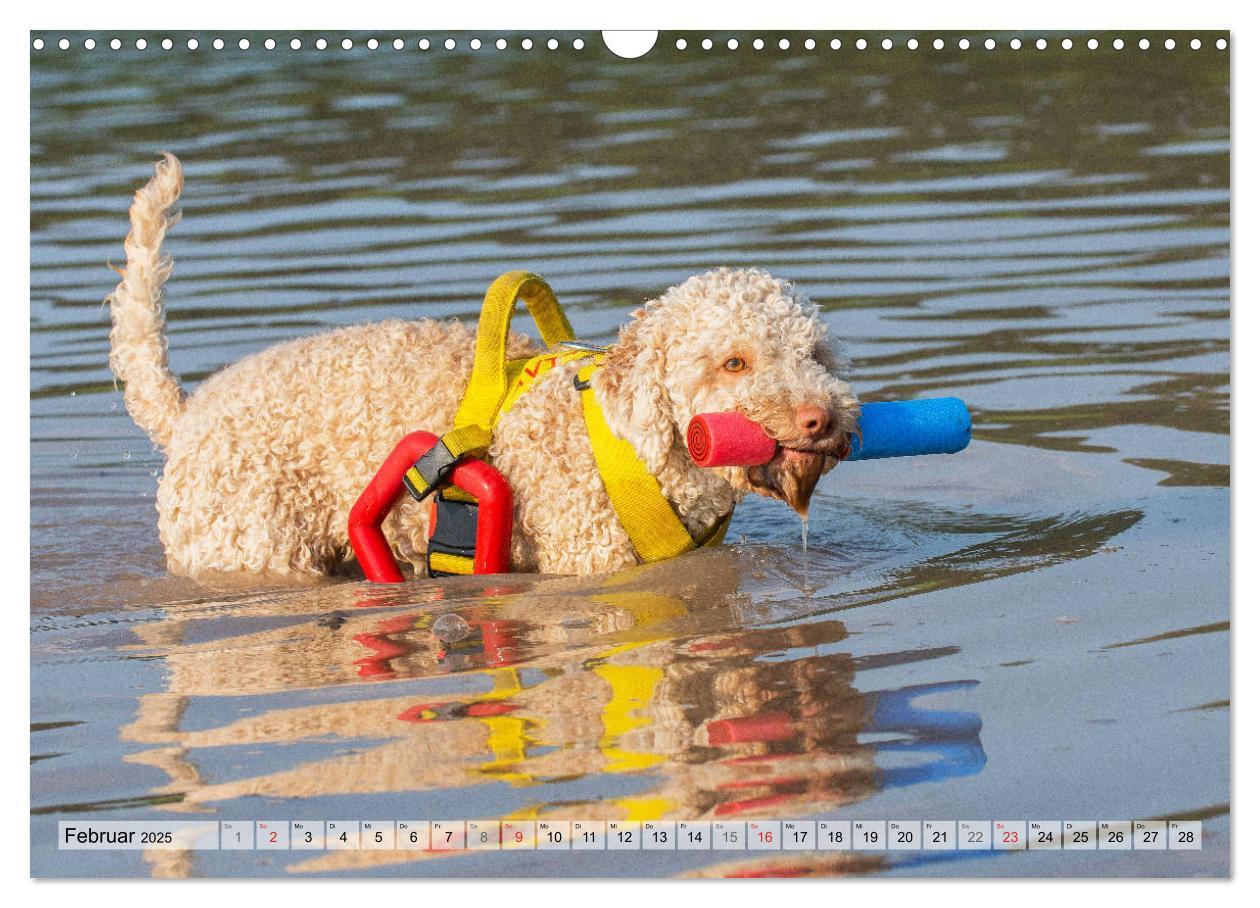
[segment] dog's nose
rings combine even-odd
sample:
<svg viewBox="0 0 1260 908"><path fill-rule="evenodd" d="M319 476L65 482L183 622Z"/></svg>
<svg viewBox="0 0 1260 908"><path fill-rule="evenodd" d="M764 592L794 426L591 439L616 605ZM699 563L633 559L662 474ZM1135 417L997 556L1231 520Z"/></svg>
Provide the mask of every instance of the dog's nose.
<svg viewBox="0 0 1260 908"><path fill-rule="evenodd" d="M824 435L829 430L831 422L831 415L825 408L815 405L803 405L796 410L796 426L807 436L812 438Z"/></svg>

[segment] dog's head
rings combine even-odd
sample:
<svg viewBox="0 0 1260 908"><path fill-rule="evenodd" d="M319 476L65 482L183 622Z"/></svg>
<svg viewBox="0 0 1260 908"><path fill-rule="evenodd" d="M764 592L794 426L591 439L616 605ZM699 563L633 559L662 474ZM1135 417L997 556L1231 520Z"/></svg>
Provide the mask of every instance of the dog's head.
<svg viewBox="0 0 1260 908"><path fill-rule="evenodd" d="M703 412L738 411L760 424L782 445L769 465L717 469L734 488L782 499L803 515L819 477L848 454L848 438L858 415L858 400L843 377L845 364L830 346L816 306L764 271L722 269L693 277L636 311L607 356L596 380L611 430L632 443L651 471L659 474L677 445L681 447L690 418Z"/></svg>

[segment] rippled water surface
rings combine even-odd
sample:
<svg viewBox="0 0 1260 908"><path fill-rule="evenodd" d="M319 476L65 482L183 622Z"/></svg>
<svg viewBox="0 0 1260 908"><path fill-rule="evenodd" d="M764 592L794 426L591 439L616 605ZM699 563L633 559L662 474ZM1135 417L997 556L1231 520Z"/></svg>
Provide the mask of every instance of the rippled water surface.
<svg viewBox="0 0 1260 908"><path fill-rule="evenodd" d="M1227 53L1201 52L954 52L803 51L678 52L670 35L644 61L617 61L589 34L584 51L433 52L276 50L39 52L32 57L32 868L40 875L398 874L469 875L881 874L1038 875L1226 874L1229 866L1229 106ZM152 499L163 460L126 415L107 366L109 260L119 261L129 195L164 148L182 157L188 176L168 312L172 362L189 388L215 369L281 339L381 317L473 316L486 286L501 271L527 267L550 279L583 337L606 341L633 306L693 273L718 265L763 266L800 284L847 346L865 400L958 394L974 407L976 442L959 456L845 465L825 478L811 512L808 561L793 513L761 499L741 505L726 548L609 578L420 581L388 590L346 581L309 587L201 587L165 574ZM1203 852L951 854L643 852L614 865L596 855L373 852L59 854L51 846L57 818L489 818L1204 818ZM454 612L472 635L444 646L430 627Z"/></svg>

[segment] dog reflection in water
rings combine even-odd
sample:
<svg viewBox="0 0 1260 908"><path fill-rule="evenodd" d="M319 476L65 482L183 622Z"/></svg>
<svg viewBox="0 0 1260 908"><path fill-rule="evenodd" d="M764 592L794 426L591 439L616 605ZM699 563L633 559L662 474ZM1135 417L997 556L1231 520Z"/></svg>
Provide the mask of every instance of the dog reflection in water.
<svg viewBox="0 0 1260 908"><path fill-rule="evenodd" d="M491 590L482 602L457 609L469 632L463 639L439 640L430 630L441 603L415 610L417 590L437 597L451 587L413 587L407 609L388 608L397 591L369 591L372 613L344 609L332 616L205 643L180 644L184 629L175 620L144 626L139 633L165 660L168 692L141 697L137 720L122 731L125 739L152 746L129 759L162 769L171 780L153 793L179 799L163 809L197 813L248 796L292 799L469 789L492 782L539 788L540 799L504 819L745 819L819 816L886 788L980 769L979 720L972 714L922 711L915 701L933 688L862 694L853 687L858 663L838 646L848 634L840 621L820 620L790 627L731 629L739 579L729 552L688 558L691 570L644 568L598 586L563 578L524 581L518 589ZM300 761L278 770L213 782L203 780L196 764L214 762L216 747L274 747L268 766L284 746L310 757L311 750L290 746L354 740L354 751ZM367 851L316 852L288 868L296 872L345 871L449 856L449 852ZM858 873L870 869L870 857L804 852L783 862L722 865L721 873ZM588 800L546 801L550 784L601 776L642 776L637 794ZM181 727L189 704L224 695L250 695L262 711L216 726ZM266 695L351 682L378 684L376 695L340 702L267 708ZM393 683L445 676L467 681L456 695L394 694ZM152 852L155 876L194 873L187 852ZM869 744L858 736L874 731L881 741ZM276 603L258 607L274 616Z"/></svg>

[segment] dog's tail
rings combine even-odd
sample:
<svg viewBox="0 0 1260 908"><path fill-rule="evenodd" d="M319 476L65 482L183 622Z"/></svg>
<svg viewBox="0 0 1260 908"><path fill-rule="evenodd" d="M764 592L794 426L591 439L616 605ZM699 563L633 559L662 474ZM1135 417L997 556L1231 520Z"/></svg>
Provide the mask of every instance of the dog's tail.
<svg viewBox="0 0 1260 908"><path fill-rule="evenodd" d="M110 365L115 375L124 383L124 401L129 414L156 444L165 447L171 439L174 423L184 408L184 394L175 375L170 371L164 324L164 286L173 268L173 261L161 251L167 230L180 219L175 206L183 186L183 167L175 156L165 152L149 182L135 193L130 209L130 228L124 243L126 266L117 270L123 279L108 298L112 319Z"/></svg>

